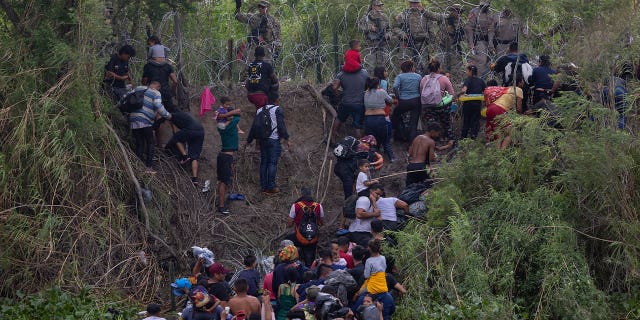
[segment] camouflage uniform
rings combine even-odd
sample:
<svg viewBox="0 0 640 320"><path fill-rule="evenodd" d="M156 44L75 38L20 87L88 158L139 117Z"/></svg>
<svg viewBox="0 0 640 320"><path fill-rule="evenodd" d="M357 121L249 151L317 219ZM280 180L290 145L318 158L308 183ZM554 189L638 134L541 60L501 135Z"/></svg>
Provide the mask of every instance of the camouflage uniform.
<svg viewBox="0 0 640 320"><path fill-rule="evenodd" d="M490 54L489 49L494 47L493 41L494 39L494 17L488 9L489 5L489 1L481 1L480 6L475 8L471 11L465 28L465 32L469 47L474 48L475 52L473 56L473 62L478 68L479 76L481 76L488 70L488 66L490 59ZM483 6L487 8L486 12L482 11Z"/></svg>
<svg viewBox="0 0 640 320"><path fill-rule="evenodd" d="M436 45L431 38L429 23L432 21L444 21L447 15L433 13L422 8L407 8L395 17L394 22L394 32L399 38L401 42L401 60L412 59L416 64L419 71L428 65L429 55L429 45ZM419 3L419 0L408 0L412 3Z"/></svg>
<svg viewBox="0 0 640 320"><path fill-rule="evenodd" d="M371 69L374 67L383 66L387 63L388 57L388 42L391 36L390 27L390 22L388 16L382 12L381 8L373 8L373 6L381 6L383 5L381 1L372 1L372 7L368 13L361 18L358 23L359 30L363 33L365 41L365 47L363 51L364 62L366 69Z"/></svg>
<svg viewBox="0 0 640 320"><path fill-rule="evenodd" d="M507 54L510 42L518 41L521 26L520 21L515 17L514 17L509 9L505 9L500 13L496 15L495 24L495 34L496 56L500 57Z"/></svg>
<svg viewBox="0 0 640 320"><path fill-rule="evenodd" d="M462 59L463 52L462 49L462 43L464 40L464 27L465 23L461 15L463 11L462 5L454 5L449 8L451 14L446 18L444 27L446 31L446 34L440 46L446 50L446 56L442 62L445 69L457 75L459 73L463 72Z"/></svg>
<svg viewBox="0 0 640 320"><path fill-rule="evenodd" d="M245 60L249 61L253 60L249 53L253 52L255 47L259 45L264 47L266 51L265 61L270 62L274 64L277 59L278 54L281 47L281 27L279 21L269 14L267 13L240 13L238 10L235 15L236 20L246 24L250 31L247 40L247 46L245 49ZM261 0L258 5L260 7L267 8L271 5L267 1Z"/></svg>

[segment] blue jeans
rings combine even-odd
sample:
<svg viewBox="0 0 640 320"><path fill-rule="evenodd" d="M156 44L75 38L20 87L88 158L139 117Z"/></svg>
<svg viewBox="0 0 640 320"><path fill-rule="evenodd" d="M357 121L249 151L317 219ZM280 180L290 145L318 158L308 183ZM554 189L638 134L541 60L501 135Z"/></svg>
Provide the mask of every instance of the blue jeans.
<svg viewBox="0 0 640 320"><path fill-rule="evenodd" d="M370 115L365 117L364 121L365 131L365 135L373 135L376 139L379 146L383 146L385 150L384 150L390 159L394 158L392 149L389 142L387 123L384 115Z"/></svg>
<svg viewBox="0 0 640 320"><path fill-rule="evenodd" d="M261 155L260 168L260 180L261 188L264 190L274 189L275 187L278 160L282 152L282 148L279 140L271 139L265 139L260 141L260 151Z"/></svg>
<svg viewBox="0 0 640 320"><path fill-rule="evenodd" d="M395 311L395 305L394 300L390 293L386 292L387 293L382 293L373 295L374 299L379 302L383 305L382 314L384 320L390 320L392 315ZM357 300L353 306L352 310L355 312L362 304L364 298L365 292L359 295Z"/></svg>

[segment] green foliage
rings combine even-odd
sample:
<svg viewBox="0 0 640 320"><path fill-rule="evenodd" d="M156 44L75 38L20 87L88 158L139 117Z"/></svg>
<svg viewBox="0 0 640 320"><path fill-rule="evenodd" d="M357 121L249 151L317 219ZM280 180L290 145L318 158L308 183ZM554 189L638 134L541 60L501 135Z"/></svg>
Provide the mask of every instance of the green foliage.
<svg viewBox="0 0 640 320"><path fill-rule="evenodd" d="M393 252L409 286L409 294L400 312L407 315L417 311L424 319L509 319L513 318L600 319L623 318L626 313L637 313L637 296L628 294L640 284L637 275L640 244L638 214L640 197L634 184L640 176L636 139L627 132L614 129L616 114L577 96L570 95L556 101L562 112L558 121L563 127L562 131L546 125L550 118L508 117L515 146L503 151L473 142L463 143L459 157L440 171L441 182L429 194L426 205L430 208L427 223L414 223L398 234L400 246ZM611 292L617 292L616 299L611 298Z"/></svg>
<svg viewBox="0 0 640 320"><path fill-rule="evenodd" d="M107 320L118 319L131 319L136 315L133 309L113 303L105 304L91 295L89 289L83 289L79 293L75 294L63 291L57 286L34 295L26 295L18 291L16 299L6 299L0 300L0 318L7 319L72 319L102 319ZM120 313L116 316L112 313L108 312L109 309L117 310Z"/></svg>

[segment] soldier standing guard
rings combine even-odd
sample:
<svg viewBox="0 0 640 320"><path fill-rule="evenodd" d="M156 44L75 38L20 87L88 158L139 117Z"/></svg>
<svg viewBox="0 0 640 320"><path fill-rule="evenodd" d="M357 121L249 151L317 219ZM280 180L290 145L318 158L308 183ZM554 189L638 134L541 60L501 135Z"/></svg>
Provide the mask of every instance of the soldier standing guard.
<svg viewBox="0 0 640 320"><path fill-rule="evenodd" d="M390 22L388 17L382 10L383 2L379 0L373 0L366 15L361 18L358 23L358 28L363 34L365 39L364 60L367 69L372 69L381 66L385 66L388 56L388 45L391 34L390 29Z"/></svg>
<svg viewBox="0 0 640 320"><path fill-rule="evenodd" d="M495 25L495 38L494 42L496 49L496 57L500 57L508 53L509 44L513 42L518 42L519 34L521 30L521 23L513 14L509 8L506 8L497 15Z"/></svg>
<svg viewBox="0 0 640 320"><path fill-rule="evenodd" d="M236 4L235 19L248 25L250 31L247 40L248 44L244 52L252 52L254 47L261 46L267 50L264 60L273 64L277 61L278 54L281 47L281 27L279 21L268 13L270 4L267 0L260 0L258 4L258 13L241 13L240 11L242 0L236 0ZM246 53L244 57L250 57Z"/></svg>
<svg viewBox="0 0 640 320"><path fill-rule="evenodd" d="M457 71L462 72L463 69L462 64L462 57L463 53L462 48L462 43L464 40L464 27L465 23L462 17L462 13L464 12L464 8L458 3L448 7L449 15L446 19L445 24L446 34L442 42L442 46L446 51L446 55L444 60L445 69L455 73Z"/></svg>
<svg viewBox="0 0 640 320"><path fill-rule="evenodd" d="M401 43L401 60L411 59L416 63L419 73L422 72L429 59L429 41L436 41L433 39L429 39L429 20L438 21L444 21L446 15L434 13L426 10L422 5L419 0L409 0L409 7L396 16L394 20L394 33L398 35Z"/></svg>
<svg viewBox="0 0 640 320"><path fill-rule="evenodd" d="M494 37L494 16L489 12L490 2L488 1L484 0L479 2L479 6L475 8L471 11L465 28L465 32L469 47L473 56L474 64L478 67L479 75L482 76L487 72L490 59L490 50L495 51L495 48L493 43Z"/></svg>

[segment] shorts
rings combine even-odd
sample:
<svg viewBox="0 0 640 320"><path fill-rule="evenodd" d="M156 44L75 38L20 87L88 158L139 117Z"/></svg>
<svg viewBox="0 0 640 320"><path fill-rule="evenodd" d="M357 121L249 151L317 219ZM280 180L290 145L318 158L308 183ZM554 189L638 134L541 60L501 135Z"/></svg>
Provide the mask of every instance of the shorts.
<svg viewBox="0 0 640 320"><path fill-rule="evenodd" d="M231 185L232 176L232 172L233 174L232 168L234 160L233 156L228 154L223 153L219 153L217 157L217 180L227 185Z"/></svg>
<svg viewBox="0 0 640 320"><path fill-rule="evenodd" d="M192 160L198 160L202 151L202 149L204 138L204 130L194 130L182 129L175 133L167 145L172 146L177 142L179 142L187 144L187 156Z"/></svg>
<svg viewBox="0 0 640 320"><path fill-rule="evenodd" d="M427 164L423 162L424 163L409 163L407 166L407 171L417 171L413 172L407 173L406 178L406 186L416 183L422 182L429 179L429 174L427 170Z"/></svg>
<svg viewBox="0 0 640 320"><path fill-rule="evenodd" d="M260 92L257 92L253 93L249 93L247 96L248 101L255 105L257 110L258 109L268 104L269 100L267 95L264 93Z"/></svg>
<svg viewBox="0 0 640 320"><path fill-rule="evenodd" d="M338 110L337 119L344 124L350 115L353 120L353 127L357 129L363 129L364 111L364 105L356 104L340 104Z"/></svg>

